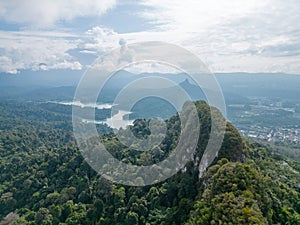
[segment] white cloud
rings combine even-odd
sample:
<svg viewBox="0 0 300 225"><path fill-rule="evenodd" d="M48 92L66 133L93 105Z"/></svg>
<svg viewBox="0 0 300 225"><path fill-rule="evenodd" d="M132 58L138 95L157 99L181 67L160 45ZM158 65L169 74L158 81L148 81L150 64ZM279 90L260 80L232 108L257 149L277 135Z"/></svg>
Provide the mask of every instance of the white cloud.
<svg viewBox="0 0 300 225"><path fill-rule="evenodd" d="M98 16L104 13L109 9L115 6L116 0L50 0L8 0L0 0L0 17L8 22L30 25L40 27L50 26L54 24L59 21L66 21L71 20L77 17L90 16Z"/></svg>
<svg viewBox="0 0 300 225"><path fill-rule="evenodd" d="M0 68L0 72L6 72L12 74L17 74L18 72L14 65L13 64L12 59L6 56L0 56L0 65L3 65Z"/></svg>
<svg viewBox="0 0 300 225"><path fill-rule="evenodd" d="M231 71L266 72L278 71L296 73L300 73L300 69L296 62L299 58L300 54L300 2L296 0L245 0L247 1L233 0L229 1L217 0L206 1L202 0L167 0L163 1L157 0L146 0L139 3L148 8L138 14L142 17L148 19L150 23L155 24L156 28L153 32L149 31L146 39L153 38L156 40L163 40L181 45L195 53L215 72ZM136 38L140 41L143 39L142 35L136 33L127 35L132 39Z"/></svg>
<svg viewBox="0 0 300 225"><path fill-rule="evenodd" d="M110 29L103 27L96 26L86 32L86 37L84 46L85 50L84 51L86 52L93 53L96 55L100 55L113 49L119 47L119 43L122 38L119 34Z"/></svg>
<svg viewBox="0 0 300 225"><path fill-rule="evenodd" d="M32 30L11 32L13 31L0 31L0 72L15 74L21 70L30 69L34 71L41 70L62 69L81 70L87 65L82 65L80 59L88 54L96 57L108 52L120 46L121 35L120 35L112 30L104 27L94 27L82 35L76 35L71 33L61 32Z"/></svg>
<svg viewBox="0 0 300 225"><path fill-rule="evenodd" d="M43 34L43 32L32 32L37 35L31 35L31 32L10 32L0 31L0 72L3 72L15 74L20 70L28 69L37 70L62 69L67 69L78 70L82 69L82 65L68 52L71 50L77 48L80 43L79 39L75 39L72 35L68 36L67 34L58 33L58 38L54 32L49 36ZM64 39L60 37L64 35ZM45 33L49 35L49 32Z"/></svg>
<svg viewBox="0 0 300 225"><path fill-rule="evenodd" d="M183 72L175 68L168 65L163 64L154 62L139 62L141 63L132 64L123 69L125 69L127 71L135 74L146 73L159 73L176 74L181 73Z"/></svg>
<svg viewBox="0 0 300 225"><path fill-rule="evenodd" d="M79 69L83 67L80 63L69 51L75 51L83 57L88 55L99 56L120 46L120 40L124 40L128 43L146 41L163 41L179 45L193 52L209 66L213 72L235 72L239 71L252 72L280 72L300 73L299 63L300 53L300 2L296 0L232 0L228 1L220 0L163 0L142 0L131 4L139 4L132 13L141 16L154 26L139 32L119 34L113 30L102 25L96 26L82 35L76 35L62 32L44 31L36 31L0 32L0 71L15 73L22 69L32 69L37 70L61 68ZM117 4L115 0L96 1L92 0L50 0L40 1L34 0L22 1L12 0L8 1L0 0L0 16L7 21L40 27L51 25L61 21L68 20L81 16L101 15Z"/></svg>
<svg viewBox="0 0 300 225"><path fill-rule="evenodd" d="M142 0L141 4L150 8L139 14L142 16L150 20L164 30L179 30L183 32L192 32L196 33L204 29L211 28L211 26L218 25L231 18L239 18L254 12L260 11L263 6L268 5L269 0L264 1L256 0L245 0L247 1L233 0L228 1L220 0L212 0L208 1L204 0L187 0L183 1L179 0Z"/></svg>

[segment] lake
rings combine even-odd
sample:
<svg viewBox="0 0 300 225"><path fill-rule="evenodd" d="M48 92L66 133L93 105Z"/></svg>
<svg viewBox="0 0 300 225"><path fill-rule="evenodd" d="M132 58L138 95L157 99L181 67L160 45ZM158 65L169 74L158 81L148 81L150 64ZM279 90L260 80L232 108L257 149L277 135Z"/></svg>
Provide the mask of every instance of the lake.
<svg viewBox="0 0 300 225"><path fill-rule="evenodd" d="M112 128L116 129L125 128L130 125L133 125L134 120L130 120L124 119L124 116L131 114L133 112L122 110L118 110L118 113L105 120L101 121L97 120L90 120L82 119L83 122L87 123L102 124L106 124ZM77 101L72 102L56 101L52 101L51 103L59 104L63 105L76 106L84 108L92 108L101 109L112 109L112 108L117 105L108 103L101 104L95 103L97 104L89 103L84 103Z"/></svg>

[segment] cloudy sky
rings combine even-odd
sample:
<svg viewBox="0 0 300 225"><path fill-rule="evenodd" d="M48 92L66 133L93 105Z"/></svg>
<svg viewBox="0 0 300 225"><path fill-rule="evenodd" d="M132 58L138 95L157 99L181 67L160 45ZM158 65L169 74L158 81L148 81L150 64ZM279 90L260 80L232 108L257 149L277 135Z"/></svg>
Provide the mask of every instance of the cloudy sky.
<svg viewBox="0 0 300 225"><path fill-rule="evenodd" d="M90 63L97 57L119 46L120 41L128 43L157 40L177 44L193 52L214 72L271 72L300 73L300 0L211 0L207 1L197 0L142 0L138 1L130 0L8 0L0 0L0 72L14 74L21 73L25 70L37 71L42 70L85 70Z"/></svg>

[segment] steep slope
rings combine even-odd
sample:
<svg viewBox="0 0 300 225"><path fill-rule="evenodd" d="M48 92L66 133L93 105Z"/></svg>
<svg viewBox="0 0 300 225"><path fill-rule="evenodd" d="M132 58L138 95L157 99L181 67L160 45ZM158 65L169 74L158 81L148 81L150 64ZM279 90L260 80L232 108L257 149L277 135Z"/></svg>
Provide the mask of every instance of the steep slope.
<svg viewBox="0 0 300 225"><path fill-rule="evenodd" d="M300 164L273 153L262 146L242 139L235 128L228 123L222 147L214 163L205 173L203 178L199 179L199 161L207 144L210 131L210 107L204 102L200 101L196 103L201 126L200 138L194 159L187 163L186 168L165 181L151 186L139 187L132 187L113 184L98 176L83 159L75 143L72 133L67 129L50 125L56 120L51 117L51 122L38 126L39 120L34 119L35 123L30 124L30 119L25 122L13 118L14 126L5 126L13 121L2 118L0 137L0 168L1 172L0 181L0 218L12 212L9 217L14 219L16 224L138 224L300 224L299 214L300 210L299 200L300 185ZM108 149L119 159L129 163L144 164L156 162L167 157L172 150L180 132L178 116L174 116L167 121L168 127L168 135L159 148L154 152L139 153L120 144L113 134L102 135ZM137 120L131 129L140 137L147 136L148 120ZM47 122L47 113L39 115Z"/></svg>

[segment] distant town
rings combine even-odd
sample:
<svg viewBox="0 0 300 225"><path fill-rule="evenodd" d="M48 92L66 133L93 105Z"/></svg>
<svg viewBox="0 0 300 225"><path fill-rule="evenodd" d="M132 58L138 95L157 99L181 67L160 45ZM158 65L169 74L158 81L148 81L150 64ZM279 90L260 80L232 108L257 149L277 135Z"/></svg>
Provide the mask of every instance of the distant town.
<svg viewBox="0 0 300 225"><path fill-rule="evenodd" d="M239 130L242 135L250 139L262 141L282 145L287 145L300 146L300 108L298 102L288 102L278 98L254 97L248 97L248 101L247 104L232 104L228 106L229 117L231 117L231 121Z"/></svg>
<svg viewBox="0 0 300 225"><path fill-rule="evenodd" d="M239 130L241 134L242 135L251 139L253 139L270 142L275 143L279 143L286 144L290 143L291 144L300 144L300 128L271 128L254 125L255 126L250 126L249 129L245 130L246 129L241 129Z"/></svg>

